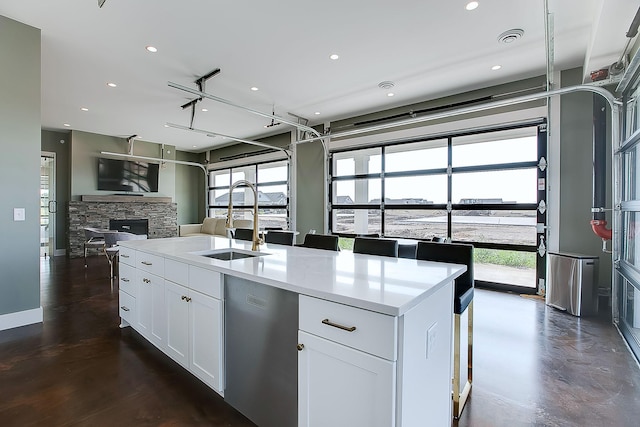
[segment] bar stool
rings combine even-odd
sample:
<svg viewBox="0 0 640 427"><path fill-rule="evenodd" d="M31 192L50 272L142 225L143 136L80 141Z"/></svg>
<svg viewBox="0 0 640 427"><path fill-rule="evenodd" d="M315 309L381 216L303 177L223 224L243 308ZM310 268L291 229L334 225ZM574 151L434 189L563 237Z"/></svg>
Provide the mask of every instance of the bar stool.
<svg viewBox="0 0 640 427"><path fill-rule="evenodd" d="M473 246L468 244L425 242L418 242L416 259L467 265L467 271L457 278L454 283L454 359L452 391L453 399L453 418L458 419L462 413L472 385L472 361L473 339L473 306L474 284L473 253ZM466 310L468 314L468 332L467 379L461 392L460 388L460 366L461 316Z"/></svg>
<svg viewBox="0 0 640 427"><path fill-rule="evenodd" d="M233 238L235 239L249 241L253 241L253 230L248 228L236 228L233 232Z"/></svg>
<svg viewBox="0 0 640 427"><path fill-rule="evenodd" d="M355 253L393 257L398 257L398 241L396 240L376 238L366 237L356 237L354 241L353 252Z"/></svg>
<svg viewBox="0 0 640 427"><path fill-rule="evenodd" d="M335 251L339 251L339 240L338 236L331 235L313 234L310 233L305 235L304 242L297 246L303 247L319 249Z"/></svg>
<svg viewBox="0 0 640 427"><path fill-rule="evenodd" d="M279 244L284 245L293 246L293 242L295 233L291 231L285 231L269 230L265 235L265 242L268 243Z"/></svg>

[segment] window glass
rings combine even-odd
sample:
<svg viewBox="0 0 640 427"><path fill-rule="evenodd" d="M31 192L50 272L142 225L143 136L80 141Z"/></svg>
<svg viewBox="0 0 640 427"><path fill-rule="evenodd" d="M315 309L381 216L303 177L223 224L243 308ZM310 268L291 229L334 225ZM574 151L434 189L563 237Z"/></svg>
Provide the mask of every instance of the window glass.
<svg viewBox="0 0 640 427"><path fill-rule="evenodd" d="M478 134L454 138L452 142L452 166L457 167L524 162L537 160L537 127L526 128L513 130Z"/></svg>
<svg viewBox="0 0 640 427"><path fill-rule="evenodd" d="M537 168L528 168L527 169L454 173L452 177L452 203L537 203Z"/></svg>
<svg viewBox="0 0 640 427"><path fill-rule="evenodd" d="M250 166L240 167L232 169L232 179L231 177L232 184L240 180L246 180L251 183L255 184L256 180L256 168L255 164Z"/></svg>
<svg viewBox="0 0 640 427"><path fill-rule="evenodd" d="M416 239L425 239L435 237L447 237L447 210L413 210L391 209L385 209L385 236L390 237L400 237Z"/></svg>
<svg viewBox="0 0 640 427"><path fill-rule="evenodd" d="M287 205L287 186L283 184L281 185L258 185L258 196L259 198L258 202L260 206L267 205L281 205L279 206Z"/></svg>
<svg viewBox="0 0 640 427"><path fill-rule="evenodd" d="M289 228L288 224L287 211L286 209L259 209L259 223L258 225L261 230L267 227L273 227L280 228L284 230L288 230Z"/></svg>
<svg viewBox="0 0 640 427"><path fill-rule="evenodd" d="M537 256L535 252L527 252L474 248L474 279L476 280L536 288L536 258Z"/></svg>
<svg viewBox="0 0 640 427"><path fill-rule="evenodd" d="M333 182L332 201L333 204L380 204L381 198L381 179L377 178L373 179L358 179Z"/></svg>
<svg viewBox="0 0 640 427"><path fill-rule="evenodd" d="M640 238L637 237L640 233L640 212L623 212L622 230L623 254L624 259L631 264L639 268L640 268Z"/></svg>
<svg viewBox="0 0 640 427"><path fill-rule="evenodd" d="M398 177L385 178L385 204L447 204L447 177L444 173L438 175L430 175Z"/></svg>
<svg viewBox="0 0 640 427"><path fill-rule="evenodd" d="M258 183L265 183L283 181L288 181L288 164L286 160L281 162L276 162L261 164L258 165Z"/></svg>
<svg viewBox="0 0 640 427"><path fill-rule="evenodd" d="M229 202L228 195L229 191L227 187L226 189L219 189L209 190L209 204L212 206L228 206L228 200Z"/></svg>
<svg viewBox="0 0 640 427"><path fill-rule="evenodd" d="M452 215L452 240L457 241L510 244L519 245L536 245L536 233L537 211L533 210L512 210L506 211L488 210L453 210Z"/></svg>
<svg viewBox="0 0 640 427"><path fill-rule="evenodd" d="M209 174L209 186L220 187L227 186L227 187L231 185L230 180L230 169L225 170L211 171Z"/></svg>
<svg viewBox="0 0 640 427"><path fill-rule="evenodd" d="M362 174L381 173L381 148L373 148L354 151L335 153L333 155L333 176L348 176Z"/></svg>
<svg viewBox="0 0 640 427"><path fill-rule="evenodd" d="M425 141L414 143L390 146L385 149L385 172L394 172L418 170L436 169L447 168L448 158L447 140L436 140L434 141Z"/></svg>
<svg viewBox="0 0 640 427"><path fill-rule="evenodd" d="M333 217L332 226L332 233L364 234L381 233L381 211L378 209L334 209L332 212Z"/></svg>

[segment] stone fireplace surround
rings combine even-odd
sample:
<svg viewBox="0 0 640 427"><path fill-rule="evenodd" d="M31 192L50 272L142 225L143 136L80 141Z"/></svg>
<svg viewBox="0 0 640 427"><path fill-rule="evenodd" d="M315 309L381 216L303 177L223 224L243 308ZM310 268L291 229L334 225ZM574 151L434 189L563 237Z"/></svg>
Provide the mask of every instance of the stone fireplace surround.
<svg viewBox="0 0 640 427"><path fill-rule="evenodd" d="M81 196L81 201L70 201L68 205L68 244L67 253L69 257L83 257L83 244L85 240L84 227L93 227L103 229L109 229L109 220L148 219L148 238L155 238L174 237L178 235L177 216L177 203L172 203L171 198L161 197L153 197L110 195L105 196Z"/></svg>

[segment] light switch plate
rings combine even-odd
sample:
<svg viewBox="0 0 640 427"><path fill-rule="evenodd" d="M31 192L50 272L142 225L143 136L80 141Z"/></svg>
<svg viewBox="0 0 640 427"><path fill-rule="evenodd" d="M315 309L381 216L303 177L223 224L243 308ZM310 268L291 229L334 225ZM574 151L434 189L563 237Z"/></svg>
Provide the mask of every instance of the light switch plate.
<svg viewBox="0 0 640 427"><path fill-rule="evenodd" d="M26 214L25 213L25 208L14 208L13 214L14 220L15 221L25 221Z"/></svg>

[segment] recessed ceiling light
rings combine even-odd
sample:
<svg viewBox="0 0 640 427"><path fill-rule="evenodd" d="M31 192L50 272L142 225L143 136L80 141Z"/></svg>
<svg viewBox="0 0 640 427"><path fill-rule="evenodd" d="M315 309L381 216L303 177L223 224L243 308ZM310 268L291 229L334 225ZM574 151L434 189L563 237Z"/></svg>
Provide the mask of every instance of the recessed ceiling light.
<svg viewBox="0 0 640 427"><path fill-rule="evenodd" d="M388 92L390 93L387 93L388 98L389 97L393 97L395 94L392 92Z"/></svg>
<svg viewBox="0 0 640 427"><path fill-rule="evenodd" d="M202 108L201 111L204 112L208 112L208 109L204 108Z"/></svg>
<svg viewBox="0 0 640 427"><path fill-rule="evenodd" d="M259 88L254 86L254 87L249 88L253 91L258 91L259 89Z"/></svg>
<svg viewBox="0 0 640 427"><path fill-rule="evenodd" d="M158 51L156 47L152 46L146 46L145 48L148 52L155 53Z"/></svg>
<svg viewBox="0 0 640 427"><path fill-rule="evenodd" d="M167 128L170 126L167 124L165 124L164 127Z"/></svg>
<svg viewBox="0 0 640 427"><path fill-rule="evenodd" d="M64 123L63 126L68 127L72 126L71 125L67 123Z"/></svg>
<svg viewBox="0 0 640 427"><path fill-rule="evenodd" d="M318 111L317 111L313 114L318 115L322 114Z"/></svg>
<svg viewBox="0 0 640 427"><path fill-rule="evenodd" d="M503 67L500 65L495 65L491 67L492 68L490 69L495 71L500 69Z"/></svg>
<svg viewBox="0 0 640 427"><path fill-rule="evenodd" d="M468 3L467 4L465 7L466 10L470 11L476 9L479 5L480 4L476 1L472 1Z"/></svg>
<svg viewBox="0 0 640 427"><path fill-rule="evenodd" d="M108 85L107 86L114 88L117 87L117 84L110 82L106 84Z"/></svg>
<svg viewBox="0 0 640 427"><path fill-rule="evenodd" d="M84 107L83 107L82 106L81 111L86 111L84 112L88 111L88 108Z"/></svg>
<svg viewBox="0 0 640 427"><path fill-rule="evenodd" d="M193 145L192 148L197 148L197 145Z"/></svg>
<svg viewBox="0 0 640 427"><path fill-rule="evenodd" d="M331 54L330 57L330 59L335 60L339 59L339 55L337 54Z"/></svg>

